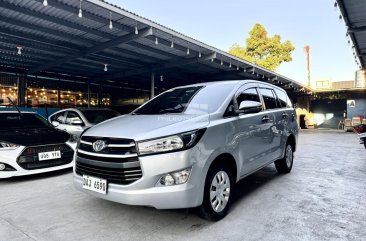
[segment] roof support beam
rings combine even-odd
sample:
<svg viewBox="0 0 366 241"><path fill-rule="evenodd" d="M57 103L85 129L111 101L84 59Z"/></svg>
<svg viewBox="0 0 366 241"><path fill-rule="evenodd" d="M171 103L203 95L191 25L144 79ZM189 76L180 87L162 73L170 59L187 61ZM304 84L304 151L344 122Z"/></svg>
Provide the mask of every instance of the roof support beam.
<svg viewBox="0 0 366 241"><path fill-rule="evenodd" d="M30 16L35 17L41 19L64 26L79 30L79 31L83 31L85 33L89 33L109 39L111 39L116 36L110 34L104 33L98 30L81 25L76 23L78 18L76 14L74 20L77 20L73 22L71 21L67 21L47 14L24 8L23 7L14 5L11 3L0 1L0 7L8 9L17 12Z"/></svg>
<svg viewBox="0 0 366 241"><path fill-rule="evenodd" d="M141 30L138 34L132 33L122 36L116 38L102 43L94 46L83 51L70 55L68 55L62 58L52 62L37 67L33 69L29 70L28 74L36 73L37 72L68 62L72 61L79 58L86 56L90 54L96 53L101 51L121 44L130 42L142 37L144 37L152 34L153 32L152 28L151 27Z"/></svg>
<svg viewBox="0 0 366 241"><path fill-rule="evenodd" d="M75 41L79 44L92 45L96 43L87 39L83 38L58 30L56 30L42 26L36 25L30 23L17 20L17 19L0 16L0 22L2 22L14 25L35 31L42 33L50 34L54 36L59 38L64 39L65 42Z"/></svg>
<svg viewBox="0 0 366 241"><path fill-rule="evenodd" d="M89 11L83 10L83 18L89 19L107 26L109 23L109 14L104 17L99 16L88 12ZM70 13L77 13L78 9L72 6L61 3L59 1L55 0L48 0L48 5L52 7L54 7L58 9L61 9ZM123 25L117 22L119 20L117 19L113 19L113 15L112 14L113 27L119 30L120 30L127 32L131 32L135 29L129 26ZM43 0L37 0L38 2L43 3Z"/></svg>
<svg viewBox="0 0 366 241"><path fill-rule="evenodd" d="M94 81L102 81L120 78L135 75L137 75L150 72L152 71L156 73L156 72L171 68L197 63L204 61L209 60L216 57L216 53L212 53L205 56L190 58L185 58L175 62L171 62L160 65L158 65L152 68L153 69L146 68L142 70L138 70L119 72L113 74L101 76L94 78Z"/></svg>
<svg viewBox="0 0 366 241"><path fill-rule="evenodd" d="M351 28L353 27L348 28L347 32L350 33L354 33L366 31L366 26L361 26L363 27L357 27Z"/></svg>

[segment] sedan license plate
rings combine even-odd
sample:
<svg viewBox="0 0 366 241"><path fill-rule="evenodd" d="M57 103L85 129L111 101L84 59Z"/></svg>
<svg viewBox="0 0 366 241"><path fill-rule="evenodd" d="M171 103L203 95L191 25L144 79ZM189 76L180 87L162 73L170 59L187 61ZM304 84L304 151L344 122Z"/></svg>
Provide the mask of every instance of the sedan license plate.
<svg viewBox="0 0 366 241"><path fill-rule="evenodd" d="M38 153L39 161L49 160L53 159L57 159L61 158L61 151L49 151L51 152L46 152Z"/></svg>
<svg viewBox="0 0 366 241"><path fill-rule="evenodd" d="M107 180L99 178L83 175L83 188L89 190L103 194L106 194L107 192Z"/></svg>

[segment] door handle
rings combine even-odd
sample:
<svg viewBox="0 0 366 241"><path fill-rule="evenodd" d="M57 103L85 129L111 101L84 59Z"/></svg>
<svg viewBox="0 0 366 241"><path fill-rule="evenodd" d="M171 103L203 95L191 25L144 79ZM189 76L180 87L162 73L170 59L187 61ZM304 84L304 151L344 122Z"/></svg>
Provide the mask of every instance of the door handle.
<svg viewBox="0 0 366 241"><path fill-rule="evenodd" d="M288 114L286 113L282 113L282 118L284 118L284 119L288 117Z"/></svg>
<svg viewBox="0 0 366 241"><path fill-rule="evenodd" d="M267 115L262 117L262 122L268 122L270 119Z"/></svg>

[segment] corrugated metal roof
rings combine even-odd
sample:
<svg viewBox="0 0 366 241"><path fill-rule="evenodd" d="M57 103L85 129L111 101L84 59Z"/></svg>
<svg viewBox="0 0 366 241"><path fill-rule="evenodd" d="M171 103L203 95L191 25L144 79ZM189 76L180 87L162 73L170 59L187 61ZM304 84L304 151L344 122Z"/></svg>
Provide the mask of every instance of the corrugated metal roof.
<svg viewBox="0 0 366 241"><path fill-rule="evenodd" d="M366 68L366 0L336 0L335 6L338 5L344 20L347 27L347 34L351 39L353 43L354 54L355 58L358 58L362 68Z"/></svg>
<svg viewBox="0 0 366 241"><path fill-rule="evenodd" d="M147 19L104 1L96 0L81 0L82 18L78 17L80 0L48 0L48 6L43 6L43 0L0 0L0 67L5 70L9 67L16 68L25 74L48 75L52 73L56 76L61 74L82 76L86 79L102 83L106 81L125 82L132 82L136 79L146 79L146 88L149 88L149 73L153 70L158 76L164 75L164 82L160 85L167 88L194 82L204 82L225 79L256 79L273 83L291 91L307 90L302 84L233 56L223 51L208 45ZM17 46L22 48L22 55L16 54ZM108 71L104 72L104 64L108 64ZM108 28L112 19L113 29Z"/></svg>

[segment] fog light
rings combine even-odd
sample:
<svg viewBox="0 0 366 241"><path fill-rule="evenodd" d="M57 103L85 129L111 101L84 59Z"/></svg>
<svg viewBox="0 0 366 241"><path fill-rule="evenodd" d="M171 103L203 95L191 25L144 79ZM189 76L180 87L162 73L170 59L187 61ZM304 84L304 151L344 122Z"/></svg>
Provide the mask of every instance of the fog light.
<svg viewBox="0 0 366 241"><path fill-rule="evenodd" d="M159 185L165 186L169 186L174 185L183 184L187 182L189 178L191 170L191 168L187 168L173 173L167 174L161 177L159 181Z"/></svg>
<svg viewBox="0 0 366 241"><path fill-rule="evenodd" d="M175 184L174 177L173 179L172 175L168 174L160 178L160 184L166 186L170 186Z"/></svg>
<svg viewBox="0 0 366 241"><path fill-rule="evenodd" d="M0 163L0 171L6 170L4 169L6 168L5 164Z"/></svg>
<svg viewBox="0 0 366 241"><path fill-rule="evenodd" d="M172 174L174 178L176 184L182 184L186 183L189 177L191 169L189 168L190 169L185 169L178 172L176 172Z"/></svg>

